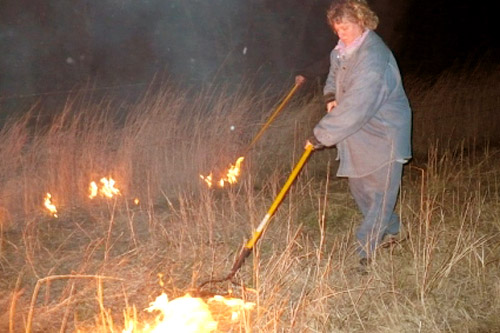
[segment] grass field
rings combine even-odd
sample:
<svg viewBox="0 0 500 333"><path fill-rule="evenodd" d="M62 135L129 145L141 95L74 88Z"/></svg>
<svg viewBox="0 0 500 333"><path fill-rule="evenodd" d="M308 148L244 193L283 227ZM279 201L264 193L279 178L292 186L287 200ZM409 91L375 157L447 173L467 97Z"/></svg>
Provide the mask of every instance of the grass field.
<svg viewBox="0 0 500 333"><path fill-rule="evenodd" d="M271 114L281 97L266 90L255 93L243 86L237 90L215 88L189 93L167 86L147 92L140 101L123 109L111 96L97 100L78 92L50 110L36 105L23 116L10 119L0 132L0 332L141 332L154 315L143 310L164 291L171 300L193 291L200 282L227 274L242 245L262 219L302 153L305 140L323 112L320 98L294 98L245 158L237 185L209 189L199 177L232 164ZM335 149L314 152L272 220L270 226L236 277L241 287L226 283L207 286L205 292L236 296L256 305L235 322L219 316L219 332L499 332L500 328L500 149L492 143L498 138L496 120L500 102L498 94L499 71L474 71L458 74L447 73L433 82L408 77L406 84L414 113L415 158L405 167L401 193L397 208L403 222L404 240L379 251L367 275L360 275L353 236L361 217L349 193L346 180L336 177ZM104 177L115 179L119 195L89 198L89 184ZM48 192L57 211L57 218L42 205ZM135 321L135 328L126 325L124 317Z"/></svg>

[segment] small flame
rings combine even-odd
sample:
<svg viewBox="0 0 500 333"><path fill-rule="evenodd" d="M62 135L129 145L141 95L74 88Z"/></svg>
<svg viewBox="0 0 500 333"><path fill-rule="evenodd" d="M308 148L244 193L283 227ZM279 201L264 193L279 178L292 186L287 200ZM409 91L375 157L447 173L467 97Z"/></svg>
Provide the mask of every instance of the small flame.
<svg viewBox="0 0 500 333"><path fill-rule="evenodd" d="M163 279L163 273L158 273L159 285L162 287L166 286L165 285Z"/></svg>
<svg viewBox="0 0 500 333"><path fill-rule="evenodd" d="M226 181L231 184L236 183L241 171L241 163L243 162L244 158L245 157L239 157L235 163L235 165L230 165L230 167L227 173L225 181Z"/></svg>
<svg viewBox="0 0 500 333"><path fill-rule="evenodd" d="M100 187L95 183L97 182L92 181L89 186L89 198L92 199L99 195L104 197L111 198L116 195L120 195L121 194L119 189L115 188L115 186L114 186L116 182L111 178L106 178L104 177L100 179L101 186Z"/></svg>
<svg viewBox="0 0 500 333"><path fill-rule="evenodd" d="M92 199L96 197L98 193L98 188L97 184L93 181L92 181L89 186L89 193L90 191L89 198L91 198Z"/></svg>
<svg viewBox="0 0 500 333"><path fill-rule="evenodd" d="M241 165L245 157L239 157L236 161L234 165L231 163L226 173L218 179L215 183L218 186L222 188L227 184L232 184L236 183L241 172ZM205 182L210 189L214 183L212 172L207 176L200 175L200 178L205 181Z"/></svg>
<svg viewBox="0 0 500 333"><path fill-rule="evenodd" d="M135 198L134 200L134 204L137 205L139 205L140 201L139 198Z"/></svg>
<svg viewBox="0 0 500 333"><path fill-rule="evenodd" d="M211 188L213 186L213 182L212 180L213 176L211 172L208 176L206 176L200 175L200 178L205 181L208 187Z"/></svg>
<svg viewBox="0 0 500 333"><path fill-rule="evenodd" d="M120 191L114 187L115 183L116 182L112 179L103 178L99 181L104 185L101 186L100 193L104 196L110 198L111 198L115 195L119 195Z"/></svg>
<svg viewBox="0 0 500 333"><path fill-rule="evenodd" d="M44 205L49 212L50 212L52 216L56 218L58 217L57 213L57 209L55 205L52 202L52 196L51 194L47 192L45 197L44 200Z"/></svg>

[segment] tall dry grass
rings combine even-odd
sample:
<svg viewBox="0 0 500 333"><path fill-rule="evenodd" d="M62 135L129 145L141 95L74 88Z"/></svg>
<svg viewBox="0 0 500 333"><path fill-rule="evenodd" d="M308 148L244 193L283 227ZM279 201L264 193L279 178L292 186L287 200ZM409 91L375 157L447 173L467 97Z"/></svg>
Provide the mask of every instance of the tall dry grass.
<svg viewBox="0 0 500 333"><path fill-rule="evenodd" d="M462 65L462 69L454 66L437 77L430 77L410 76L406 78L406 84L413 111L414 121L414 136L413 141L416 153L425 156L429 145L439 140L441 149L454 149L464 141L469 145L466 149L471 149L475 146L484 145L488 142L500 142L500 133L498 129L498 113L500 102L500 94L498 93L500 85L500 65Z"/></svg>
<svg viewBox="0 0 500 333"><path fill-rule="evenodd" d="M123 312L142 321L151 320L151 315L141 310L163 291L173 298L193 290L201 281L226 274L244 241L261 220L303 150L303 143L323 111L319 100L291 102L246 158L240 183L227 189L207 190L198 175L232 163L269 116L280 97L267 92L253 93L242 87L238 90L208 89L192 95L169 87L145 94L141 101L131 106L126 117L118 117L112 100L93 101L79 95L69 99L49 121L37 121L44 112L35 108L21 119L13 119L0 133L1 230L0 237L0 331L63 332L68 331L117 332L123 328ZM407 238L388 248L380 249L367 275L358 274L353 234L360 218L345 181L334 176L336 164L332 150L315 152L283 202L260 242L237 276L246 289L224 284L209 286L207 291L225 293L232 287L235 295L257 303L256 309L237 324L222 326L226 332L494 332L500 330L499 310L500 306L500 152L493 148L472 150L466 140L462 145L443 149L438 145L427 147L427 159L406 165L398 208ZM123 195L110 199L88 199L88 182L106 176L112 176ZM41 207L44 193L50 192L59 211L56 219ZM412 98L417 105L433 92L414 85Z"/></svg>

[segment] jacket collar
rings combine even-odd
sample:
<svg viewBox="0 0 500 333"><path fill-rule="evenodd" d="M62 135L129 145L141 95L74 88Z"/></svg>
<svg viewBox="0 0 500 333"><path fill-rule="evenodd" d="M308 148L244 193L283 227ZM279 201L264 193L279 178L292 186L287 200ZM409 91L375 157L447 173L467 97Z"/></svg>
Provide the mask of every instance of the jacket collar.
<svg viewBox="0 0 500 333"><path fill-rule="evenodd" d="M349 45L347 46L339 39L337 44L334 49L338 51L339 55L343 57L344 56L348 57L353 53L356 51L366 38L366 37L371 30L369 29L365 29L365 31L359 36Z"/></svg>

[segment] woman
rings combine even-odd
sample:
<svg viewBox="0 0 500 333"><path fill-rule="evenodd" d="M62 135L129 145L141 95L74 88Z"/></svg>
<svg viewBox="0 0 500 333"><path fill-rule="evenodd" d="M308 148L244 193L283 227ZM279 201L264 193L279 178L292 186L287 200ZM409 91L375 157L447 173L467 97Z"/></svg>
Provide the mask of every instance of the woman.
<svg viewBox="0 0 500 333"><path fill-rule="evenodd" d="M335 0L327 12L328 22L340 39L330 55L330 69L324 88L327 109L327 113L314 128L314 135L307 141L317 149L336 145L340 162L337 176L348 177L350 190L363 216L363 220L357 231L361 266L366 266L374 256L375 250L385 235L398 234L400 226L399 217L393 212L399 191L403 165L411 158L411 111L402 83L398 67L392 53L377 34L373 30L378 26L378 18L364 0Z"/></svg>

